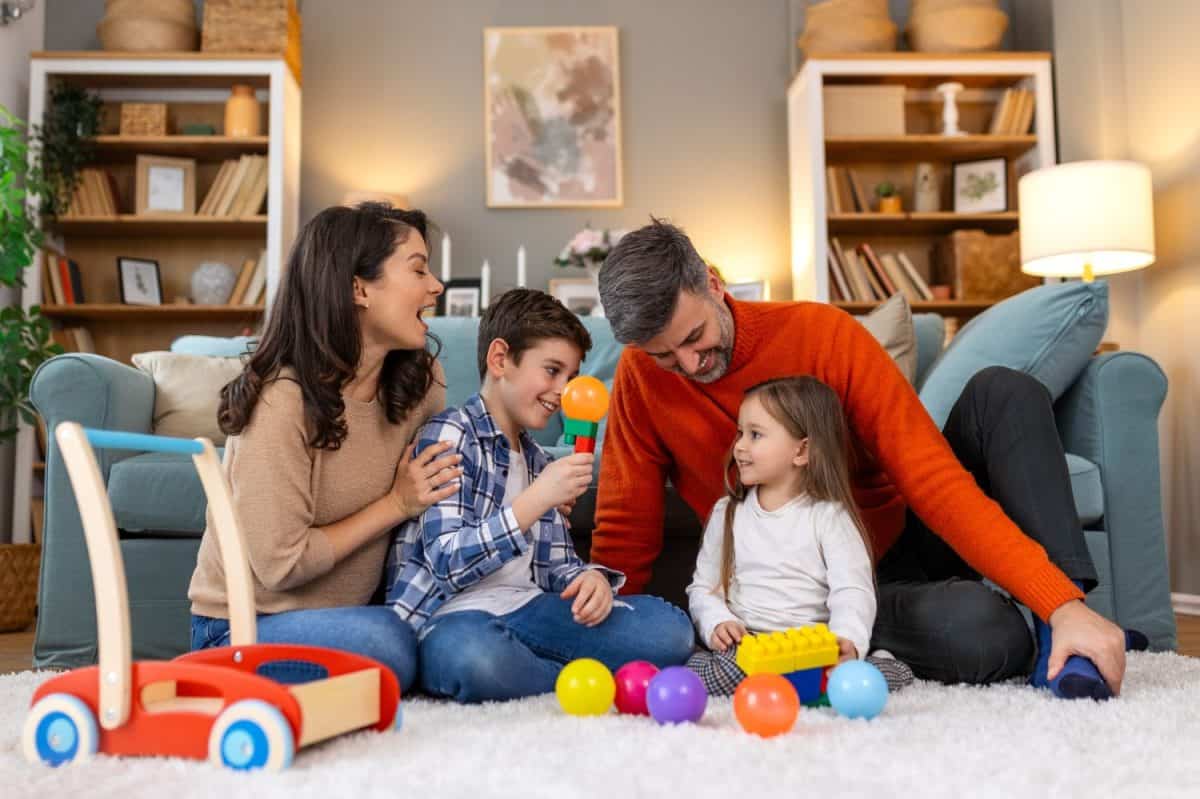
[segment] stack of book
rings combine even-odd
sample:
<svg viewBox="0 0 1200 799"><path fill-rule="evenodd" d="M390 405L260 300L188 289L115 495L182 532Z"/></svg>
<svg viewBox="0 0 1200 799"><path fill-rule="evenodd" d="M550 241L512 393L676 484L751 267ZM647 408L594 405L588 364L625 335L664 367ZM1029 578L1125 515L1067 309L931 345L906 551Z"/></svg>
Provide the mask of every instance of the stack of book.
<svg viewBox="0 0 1200 799"><path fill-rule="evenodd" d="M228 305L256 305L264 302L266 287L266 250L263 250L257 259L251 258L246 259L239 273L238 278L228 301Z"/></svg>
<svg viewBox="0 0 1200 799"><path fill-rule="evenodd" d="M871 198L867 191L865 183L856 171L848 167L826 166L826 175L827 209L833 214L852 213L867 213L872 212Z"/></svg>
<svg viewBox="0 0 1200 799"><path fill-rule="evenodd" d="M104 170L93 168L83 168L79 174L79 181L71 196L69 205L63 217L68 218L84 216L115 216L119 214L115 183L111 175Z"/></svg>
<svg viewBox="0 0 1200 799"><path fill-rule="evenodd" d="M77 326L73 327L56 328L51 331L51 337L53 341L61 346L65 352L96 353L96 348L92 335L87 328Z"/></svg>
<svg viewBox="0 0 1200 799"><path fill-rule="evenodd" d="M1006 89L995 109L988 132L992 135L1023 135L1028 132L1033 120L1035 100L1033 91L1024 89Z"/></svg>
<svg viewBox="0 0 1200 799"><path fill-rule="evenodd" d="M45 251L42 258L43 268L43 297L46 304L65 305L83 304L85 300L81 274L77 263L63 255L50 251Z"/></svg>
<svg viewBox="0 0 1200 799"><path fill-rule="evenodd" d="M269 169L267 157L260 155L244 155L238 160L228 160L223 163L211 187L197 212L198 216L232 217L237 218L257 215L262 207L267 191Z"/></svg>
<svg viewBox="0 0 1200 799"><path fill-rule="evenodd" d="M866 302L885 300L898 292L903 293L910 303L933 300L933 295L928 284L904 252L878 254L866 242L855 248L843 248L837 238L832 238L827 251L830 272L831 294L835 301Z"/></svg>

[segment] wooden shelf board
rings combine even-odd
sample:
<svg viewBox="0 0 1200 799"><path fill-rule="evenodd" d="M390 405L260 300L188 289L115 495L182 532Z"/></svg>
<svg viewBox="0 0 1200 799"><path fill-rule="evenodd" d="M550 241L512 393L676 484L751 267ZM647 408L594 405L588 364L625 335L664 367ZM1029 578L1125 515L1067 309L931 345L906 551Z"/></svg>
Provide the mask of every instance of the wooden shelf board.
<svg viewBox="0 0 1200 799"><path fill-rule="evenodd" d="M912 212L897 214L868 213L832 214L828 217L828 230L831 235L857 234L862 235L915 235L944 234L959 229L982 229L992 232L1009 232L1017 228L1019 220L1018 212L974 214L947 212Z"/></svg>
<svg viewBox="0 0 1200 799"><path fill-rule="evenodd" d="M60 217L53 225L61 234L100 237L134 237L148 235L159 235L204 237L226 235L246 236L266 234L267 216L263 215L239 218L223 217L180 216L176 217L123 214L116 216L94 216Z"/></svg>
<svg viewBox="0 0 1200 799"><path fill-rule="evenodd" d="M263 305L239 306L228 306L166 304L158 306L142 306L113 303L109 304L92 303L76 305L43 305L40 312L48 318L61 319L81 319L97 321L112 321L137 319L146 320L181 320L239 318L255 318L264 311Z"/></svg>
<svg viewBox="0 0 1200 799"><path fill-rule="evenodd" d="M912 313L935 313L945 316L957 318L968 318L979 314L999 301L975 301L947 300L943 301L915 302L911 304ZM831 304L852 314L862 314L867 313L876 308L881 302L848 302L836 301Z"/></svg>
<svg viewBox="0 0 1200 799"><path fill-rule="evenodd" d="M825 137L825 148L827 164L843 163L951 161L993 157L1016 158L1037 146L1037 137L1033 135L1001 136L995 135L969 135L954 137L938 135L917 134L913 135L882 137L870 136L847 136Z"/></svg>
<svg viewBox="0 0 1200 799"><path fill-rule="evenodd" d="M267 153L269 144L269 136L260 136L239 138L235 137L196 135L137 136L101 135L94 138L96 153L99 161L134 161L139 154L172 155L215 160L232 158L251 153Z"/></svg>

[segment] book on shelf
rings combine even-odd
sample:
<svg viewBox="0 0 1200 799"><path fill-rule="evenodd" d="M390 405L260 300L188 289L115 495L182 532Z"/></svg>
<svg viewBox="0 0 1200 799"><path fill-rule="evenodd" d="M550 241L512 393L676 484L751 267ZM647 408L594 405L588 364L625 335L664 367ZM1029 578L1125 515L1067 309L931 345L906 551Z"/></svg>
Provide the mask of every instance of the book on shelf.
<svg viewBox="0 0 1200 799"><path fill-rule="evenodd" d="M853 199L853 203L856 212L863 213L868 213L872 210L871 207L870 197L866 191L866 186L861 177L856 171L848 167L843 169L846 176L850 194Z"/></svg>
<svg viewBox="0 0 1200 799"><path fill-rule="evenodd" d="M257 215L266 197L269 178L269 163L266 156L256 155L245 155L237 160L227 160L222 165L197 213L203 216L234 217L238 218Z"/></svg>
<svg viewBox="0 0 1200 799"><path fill-rule="evenodd" d="M870 244L863 243L854 248L844 248L837 237L829 239L828 264L831 277L830 285L845 301L870 302L885 300L897 293L903 293L910 303L934 300L928 284L904 252L877 253Z"/></svg>
<svg viewBox="0 0 1200 799"><path fill-rule="evenodd" d="M118 212L114 180L107 171L96 168L85 168L80 171L77 184L73 190L66 212L62 216L68 218L80 216L116 216Z"/></svg>
<svg viewBox="0 0 1200 799"><path fill-rule="evenodd" d="M832 279L832 283L840 300L849 301L853 300L853 295L850 290L840 258L834 247L831 246L827 248L827 258L829 263L830 273Z"/></svg>
<svg viewBox="0 0 1200 799"><path fill-rule="evenodd" d="M931 301L934 299L932 292L928 284L924 279L906 254L902 252L897 254L898 259L906 275L912 282L924 301Z"/></svg>
<svg viewBox="0 0 1200 799"><path fill-rule="evenodd" d="M216 176L197 212L201 216L212 216L215 205L236 166L237 162L233 160L224 160Z"/></svg>
<svg viewBox="0 0 1200 799"><path fill-rule="evenodd" d="M907 277L895 254L885 253L880 256L880 261L883 268L897 288L911 304L921 300L921 295L914 285Z"/></svg>
<svg viewBox="0 0 1200 799"><path fill-rule="evenodd" d="M81 326L52 328L50 338L66 352L96 353L96 349L93 337L88 329Z"/></svg>
<svg viewBox="0 0 1200 799"><path fill-rule="evenodd" d="M1034 116L1035 97L1032 90L1022 89L1006 89L996 106L988 130L989 135L1023 135L1029 131Z"/></svg>
<svg viewBox="0 0 1200 799"><path fill-rule="evenodd" d="M42 252L43 276L43 304L64 304L65 297L60 274L58 270L58 254L47 250Z"/></svg>
<svg viewBox="0 0 1200 799"><path fill-rule="evenodd" d="M883 295L879 299L887 299L897 292L897 287L883 269L882 265L869 244L864 243L859 246L859 250L863 257L870 271L876 277L878 284L882 285Z"/></svg>
<svg viewBox="0 0 1200 799"><path fill-rule="evenodd" d="M257 259L252 258L245 261L237 282L229 300L229 305L253 305L258 303L260 297L265 293L266 275L266 250L262 250Z"/></svg>
<svg viewBox="0 0 1200 799"><path fill-rule="evenodd" d="M256 259L252 258L246 258L239 273L233 289L228 300L228 304L233 305L239 305L244 304L242 300L256 267L257 263Z"/></svg>

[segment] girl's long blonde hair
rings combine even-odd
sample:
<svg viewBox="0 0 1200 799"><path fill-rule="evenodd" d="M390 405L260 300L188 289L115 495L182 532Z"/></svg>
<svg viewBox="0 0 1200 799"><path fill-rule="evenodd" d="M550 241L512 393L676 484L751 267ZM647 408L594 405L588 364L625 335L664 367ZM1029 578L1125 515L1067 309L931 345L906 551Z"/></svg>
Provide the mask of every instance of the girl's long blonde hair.
<svg viewBox="0 0 1200 799"><path fill-rule="evenodd" d="M772 379L754 386L745 393L743 403L756 396L767 412L797 439L808 439L809 463L800 470L799 491L815 501L832 501L842 506L850 516L873 562L873 548L852 493L850 436L840 401L832 389L814 377L801 376ZM721 564L721 586L727 598L734 570L734 519L737 508L745 499L747 491L741 480L734 461L735 442L728 452L725 463L725 484L729 501L725 509Z"/></svg>

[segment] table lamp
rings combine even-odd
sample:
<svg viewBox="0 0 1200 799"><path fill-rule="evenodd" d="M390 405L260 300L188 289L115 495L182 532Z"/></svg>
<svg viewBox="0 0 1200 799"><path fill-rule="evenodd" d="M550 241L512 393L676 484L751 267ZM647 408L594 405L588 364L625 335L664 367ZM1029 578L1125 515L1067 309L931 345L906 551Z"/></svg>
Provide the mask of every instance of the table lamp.
<svg viewBox="0 0 1200 799"><path fill-rule="evenodd" d="M1021 268L1024 273L1046 277L1077 277L1088 283L1096 276L1131 271L1149 266L1155 259L1152 180L1150 170L1142 164L1126 161L1080 161L1036 170L1023 176L1018 186Z"/></svg>

